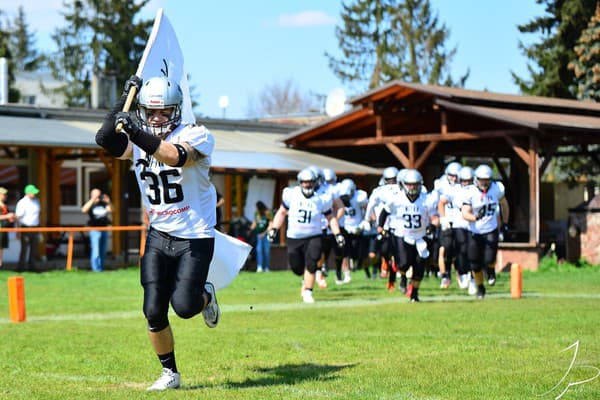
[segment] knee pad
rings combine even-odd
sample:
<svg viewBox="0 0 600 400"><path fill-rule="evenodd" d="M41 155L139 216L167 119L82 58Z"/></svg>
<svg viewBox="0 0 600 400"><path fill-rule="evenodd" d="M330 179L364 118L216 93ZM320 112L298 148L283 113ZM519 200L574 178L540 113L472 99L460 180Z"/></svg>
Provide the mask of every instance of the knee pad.
<svg viewBox="0 0 600 400"><path fill-rule="evenodd" d="M151 332L159 332L163 330L167 327L169 326L169 322L167 314L163 316L158 317L147 317L147 321L148 329Z"/></svg>

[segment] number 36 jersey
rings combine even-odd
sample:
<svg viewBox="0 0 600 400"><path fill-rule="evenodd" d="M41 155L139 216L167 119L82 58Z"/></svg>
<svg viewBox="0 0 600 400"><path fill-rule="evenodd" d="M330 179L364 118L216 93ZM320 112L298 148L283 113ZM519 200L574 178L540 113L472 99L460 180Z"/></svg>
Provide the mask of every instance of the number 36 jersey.
<svg viewBox="0 0 600 400"><path fill-rule="evenodd" d="M470 185L466 187L463 193L463 205L471 205L473 214L477 215L482 214L482 217L478 220L469 224L469 230L476 234L483 234L491 232L498 228L498 216L500 208L499 202L504 196L505 191L504 186L501 182L492 181L487 192L483 192L474 185Z"/></svg>
<svg viewBox="0 0 600 400"><path fill-rule="evenodd" d="M186 125L179 125L164 141L175 144L186 142L204 156L190 165L183 167L172 167L158 161L133 144L133 161L142 199L152 227L160 231L166 232L173 236L187 239L214 237L214 227L216 223L216 191L209 178L209 171L214 144L214 139L212 135L204 126Z"/></svg>
<svg viewBox="0 0 600 400"><path fill-rule="evenodd" d="M322 234L321 218L331 212L332 206L332 198L330 194L325 192L320 194L316 192L310 197L306 198L302 193L300 186L290 188L284 188L282 195L282 202L288 213L288 220L287 237L297 239L306 238Z"/></svg>

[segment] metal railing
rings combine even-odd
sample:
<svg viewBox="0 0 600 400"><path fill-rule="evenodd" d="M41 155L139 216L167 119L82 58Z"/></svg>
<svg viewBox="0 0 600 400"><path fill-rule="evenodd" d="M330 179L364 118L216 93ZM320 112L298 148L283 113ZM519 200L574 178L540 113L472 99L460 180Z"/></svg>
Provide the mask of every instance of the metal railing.
<svg viewBox="0 0 600 400"><path fill-rule="evenodd" d="M140 231L141 235L140 240L140 247L139 251L140 257L143 256L146 239L146 232L147 228L143 225L137 226L108 226L100 227L84 226L48 227L16 227L12 228L4 227L0 227L0 232L25 232L48 233L68 233L67 255L66 266L66 270L70 271L72 267L74 238L73 237L75 232L104 231Z"/></svg>

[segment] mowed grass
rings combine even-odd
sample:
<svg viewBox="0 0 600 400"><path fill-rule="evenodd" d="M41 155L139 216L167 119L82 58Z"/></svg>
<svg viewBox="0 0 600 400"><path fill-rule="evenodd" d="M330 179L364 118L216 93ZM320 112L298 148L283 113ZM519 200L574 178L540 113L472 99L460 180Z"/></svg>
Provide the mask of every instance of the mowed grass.
<svg viewBox="0 0 600 400"><path fill-rule="evenodd" d="M354 272L351 285L336 286L330 276L328 290L315 290L315 305L301 304L300 279L288 271L257 274L243 271L230 286L217 293L223 314L217 329L207 329L200 315L188 321L170 316L175 335L178 366L182 376L182 389L165 393L148 393L144 390L160 374L160 366L148 342L144 318L141 312L142 296L137 267L98 274L82 271L24 274L28 322L9 323L6 283L0 293L0 398L15 399L334 399L554 399L568 388L562 399L600 399L600 346L600 267L591 267L547 272L524 272L522 299L510 299L509 274L499 274L499 279L484 301L476 301L455 286L442 292L437 278L427 278L422 284L420 304L412 304L399 292L387 292L383 279L367 280L362 272ZM3 282L15 273L2 271L0 277ZM577 355L571 369L575 348L566 349L578 341Z"/></svg>

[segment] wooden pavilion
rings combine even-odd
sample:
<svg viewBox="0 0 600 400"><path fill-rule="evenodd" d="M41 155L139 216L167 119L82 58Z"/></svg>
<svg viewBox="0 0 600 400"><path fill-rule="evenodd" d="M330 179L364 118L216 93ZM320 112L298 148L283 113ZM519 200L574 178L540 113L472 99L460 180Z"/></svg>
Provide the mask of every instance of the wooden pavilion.
<svg viewBox="0 0 600 400"><path fill-rule="evenodd" d="M291 133L283 141L287 146L379 168L390 165L420 169L428 185L443 172L444 164L452 160L468 160L488 163L495 167L507 188L507 197L511 210L510 223L513 241L501 244L498 268L508 262L518 262L529 268L536 268L539 254L540 238L540 178L552 158L560 156L559 146L578 145L582 150L568 154L592 158L596 163L600 163L598 151L589 151L588 145L600 144L600 104L542 97L511 95L394 81L380 88L368 92L351 100L352 108L341 115Z"/></svg>

